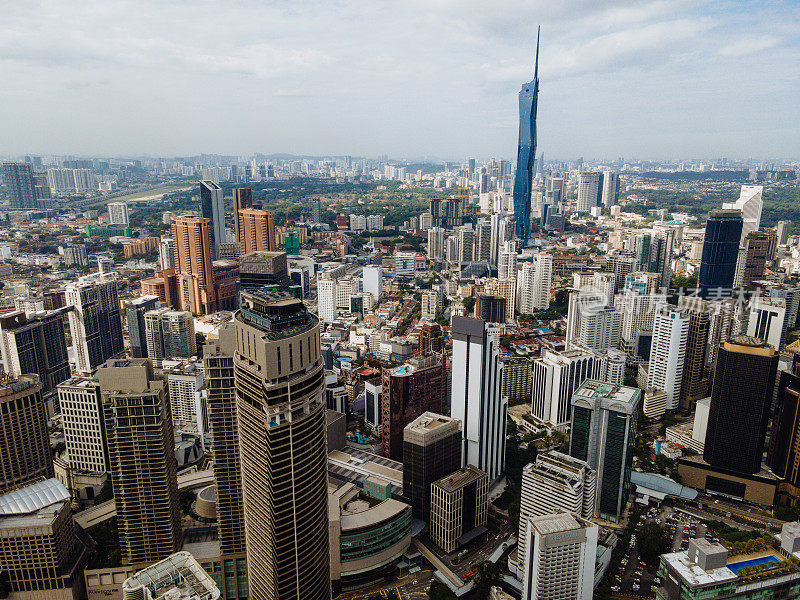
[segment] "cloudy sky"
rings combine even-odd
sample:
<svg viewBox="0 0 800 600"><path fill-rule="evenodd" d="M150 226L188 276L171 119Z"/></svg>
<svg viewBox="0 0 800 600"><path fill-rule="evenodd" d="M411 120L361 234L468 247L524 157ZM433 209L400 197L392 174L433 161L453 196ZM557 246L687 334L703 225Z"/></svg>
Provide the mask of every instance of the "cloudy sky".
<svg viewBox="0 0 800 600"><path fill-rule="evenodd" d="M25 1L0 0L0 154L40 153L185 155L204 152L233 154L268 153L379 155L410 158L515 157L518 90L532 75L536 28L541 23L539 146L548 158L800 157L800 4L795 0L762 2L683 0L383 0L271 1L137 0Z"/></svg>

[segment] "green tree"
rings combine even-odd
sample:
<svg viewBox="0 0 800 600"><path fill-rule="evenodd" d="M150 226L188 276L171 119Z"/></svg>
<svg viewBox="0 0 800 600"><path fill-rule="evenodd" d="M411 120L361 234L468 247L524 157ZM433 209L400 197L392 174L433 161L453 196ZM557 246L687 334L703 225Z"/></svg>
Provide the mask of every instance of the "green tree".
<svg viewBox="0 0 800 600"><path fill-rule="evenodd" d="M476 302L476 298L472 296L463 299L462 303L465 309L465 314L469 315L472 313L474 306Z"/></svg>
<svg viewBox="0 0 800 600"><path fill-rule="evenodd" d="M669 545L665 529L658 524L653 522L647 522L638 529L636 542L637 550L642 561L651 568L655 568L658 564L660 555L668 551Z"/></svg>
<svg viewBox="0 0 800 600"><path fill-rule="evenodd" d="M473 596L474 600L487 600L489 596L492 587L499 584L501 573L500 569L497 564L490 561L484 561L478 565L476 574L471 578L474 583Z"/></svg>
<svg viewBox="0 0 800 600"><path fill-rule="evenodd" d="M445 585L434 579L431 584L428 590L428 600L457 600L457 596Z"/></svg>

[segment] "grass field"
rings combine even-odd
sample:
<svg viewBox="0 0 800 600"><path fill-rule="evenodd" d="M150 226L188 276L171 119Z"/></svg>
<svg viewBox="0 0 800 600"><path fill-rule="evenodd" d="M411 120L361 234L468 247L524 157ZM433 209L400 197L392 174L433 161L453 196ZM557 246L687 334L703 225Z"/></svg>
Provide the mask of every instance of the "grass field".
<svg viewBox="0 0 800 600"><path fill-rule="evenodd" d="M152 200L160 197L167 193L182 190L190 190L194 186L188 185L172 185L142 190L129 194L104 199L90 205L95 206L105 205L109 202L132 202Z"/></svg>

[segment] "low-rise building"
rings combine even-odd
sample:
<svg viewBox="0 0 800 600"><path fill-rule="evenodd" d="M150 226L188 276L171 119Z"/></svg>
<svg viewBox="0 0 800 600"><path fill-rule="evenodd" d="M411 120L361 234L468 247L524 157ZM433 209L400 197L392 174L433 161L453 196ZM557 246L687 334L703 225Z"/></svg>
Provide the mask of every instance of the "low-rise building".
<svg viewBox="0 0 800 600"><path fill-rule="evenodd" d="M488 474L470 464L453 473L433 483L431 489L430 535L433 542L449 554L487 530L486 525L488 507Z"/></svg>
<svg viewBox="0 0 800 600"><path fill-rule="evenodd" d="M663 583L656 591L656 600L697 600L701 599L754 600L765 598L787 599L800 597L800 569L787 557L779 557L780 551L765 551L731 556L724 546L701 539L691 539L687 550L661 555L659 570Z"/></svg>
<svg viewBox="0 0 800 600"><path fill-rule="evenodd" d="M357 589L385 579L396 573L398 564L411 543L411 506L392 498L387 498L375 505L359 497L359 490L354 483L347 483L336 489L329 489L329 535L331 562L331 579L335 591Z"/></svg>
<svg viewBox="0 0 800 600"><path fill-rule="evenodd" d="M69 491L56 479L51 478L16 490L0 497L0 572L7 576L12 598L40 598L50 600L73 600L83 596L83 569L88 551L77 535L71 512Z"/></svg>
<svg viewBox="0 0 800 600"><path fill-rule="evenodd" d="M220 598L221 594L216 584L189 552L182 551L174 554L138 572L124 582L122 588L123 600L216 600Z"/></svg>

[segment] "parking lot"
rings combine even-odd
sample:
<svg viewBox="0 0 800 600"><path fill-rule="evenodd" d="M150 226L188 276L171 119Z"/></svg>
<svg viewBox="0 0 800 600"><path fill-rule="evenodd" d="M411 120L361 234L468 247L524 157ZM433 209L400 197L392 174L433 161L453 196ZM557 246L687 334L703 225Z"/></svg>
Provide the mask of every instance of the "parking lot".
<svg viewBox="0 0 800 600"><path fill-rule="evenodd" d="M670 537L670 552L686 550L690 539L700 537L716 543L720 540L713 531L707 529L704 523L698 518L668 506L658 508L653 507L640 515L637 528L648 522L655 522L666 529ZM657 569L651 569L640 560L636 547L636 536L634 532L623 555L617 572L612 575L612 590L615 594L653 598L656 590L662 582Z"/></svg>

